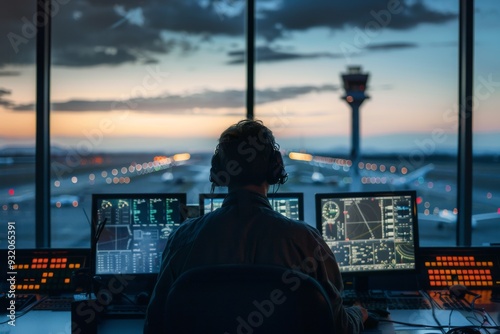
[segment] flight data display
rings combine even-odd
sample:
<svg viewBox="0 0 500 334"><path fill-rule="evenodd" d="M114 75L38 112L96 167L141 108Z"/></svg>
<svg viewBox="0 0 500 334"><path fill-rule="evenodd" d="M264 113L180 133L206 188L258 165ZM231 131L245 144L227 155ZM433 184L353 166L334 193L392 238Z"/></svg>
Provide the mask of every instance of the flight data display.
<svg viewBox="0 0 500 334"><path fill-rule="evenodd" d="M268 199L274 210L291 219L299 220L303 220L304 215L303 204L303 193L268 193ZM218 193L214 194L200 194L200 206L201 210L200 214L205 214L215 210L215 209L220 208L227 194Z"/></svg>
<svg viewBox="0 0 500 334"><path fill-rule="evenodd" d="M269 193L268 196L269 201L274 210L282 214L288 218L296 220L304 220L303 199L303 193Z"/></svg>
<svg viewBox="0 0 500 334"><path fill-rule="evenodd" d="M200 214L202 215L213 211L221 207L225 198L227 194L219 193L215 194L200 194L200 210L201 208Z"/></svg>
<svg viewBox="0 0 500 334"><path fill-rule="evenodd" d="M115 194L109 195L93 194L92 211L93 215L92 242L95 274L157 274L160 267L162 254L169 236L183 220L182 208L186 201L186 194Z"/></svg>
<svg viewBox="0 0 500 334"><path fill-rule="evenodd" d="M389 193L355 193L333 194L316 194L316 201L317 227L323 238L334 254L342 272L355 272L411 270L416 269L416 255L418 243L416 204L416 195L414 191L400 191Z"/></svg>

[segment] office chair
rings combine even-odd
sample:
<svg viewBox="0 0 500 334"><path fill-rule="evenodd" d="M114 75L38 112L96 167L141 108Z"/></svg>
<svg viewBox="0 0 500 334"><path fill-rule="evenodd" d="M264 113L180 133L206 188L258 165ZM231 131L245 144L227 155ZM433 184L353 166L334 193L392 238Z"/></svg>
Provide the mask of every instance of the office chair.
<svg viewBox="0 0 500 334"><path fill-rule="evenodd" d="M284 333L290 334L317 333L334 333L334 323L331 305L325 291L315 279L303 273L279 266L237 264L195 268L182 274L174 283L166 300L166 314L167 326L162 333L181 333L216 333L225 334L242 333L251 334Z"/></svg>

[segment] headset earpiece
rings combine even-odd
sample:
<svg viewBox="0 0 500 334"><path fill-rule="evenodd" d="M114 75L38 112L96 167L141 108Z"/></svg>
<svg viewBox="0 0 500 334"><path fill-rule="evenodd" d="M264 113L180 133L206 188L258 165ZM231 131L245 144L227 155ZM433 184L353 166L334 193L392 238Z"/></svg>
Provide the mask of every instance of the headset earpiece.
<svg viewBox="0 0 500 334"><path fill-rule="evenodd" d="M288 175L285 170L284 165L283 159L280 151L273 148L270 159L268 167L267 177L267 181L270 185L279 184L283 184L286 182Z"/></svg>
<svg viewBox="0 0 500 334"><path fill-rule="evenodd" d="M219 176L222 169L221 165L222 163L220 153L220 148L218 144L215 151L211 159L211 165L209 177L209 181L213 184L217 186L225 186L222 184L220 184L220 181L218 177Z"/></svg>

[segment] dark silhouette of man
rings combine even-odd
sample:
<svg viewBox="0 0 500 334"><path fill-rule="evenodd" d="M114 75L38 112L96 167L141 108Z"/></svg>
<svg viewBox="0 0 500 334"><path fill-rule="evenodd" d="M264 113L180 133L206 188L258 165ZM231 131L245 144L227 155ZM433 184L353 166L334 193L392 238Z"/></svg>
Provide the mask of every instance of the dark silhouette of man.
<svg viewBox="0 0 500 334"><path fill-rule="evenodd" d="M271 131L259 121L244 120L227 128L221 135L211 162L210 180L214 186L228 186L228 194L224 200L222 207L202 216L185 221L170 237L163 254L163 261L156 285L149 305L144 329L144 333L154 333L164 326L165 302L171 286L178 276L193 267L223 264L273 264L300 270L315 278L323 286L330 298L334 314L336 333L358 333L362 328L363 321L367 319L367 311L360 306L344 307L340 295L343 285L338 265L332 252L315 229L303 222L289 219L273 210L267 198L270 185L285 183L287 177L281 154ZM312 271L309 261L315 259L316 263Z"/></svg>

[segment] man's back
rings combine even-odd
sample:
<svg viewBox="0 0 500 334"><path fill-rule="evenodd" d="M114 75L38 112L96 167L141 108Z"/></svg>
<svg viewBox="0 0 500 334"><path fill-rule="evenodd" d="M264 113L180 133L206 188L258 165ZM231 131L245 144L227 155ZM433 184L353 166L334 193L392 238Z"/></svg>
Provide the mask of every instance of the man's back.
<svg viewBox="0 0 500 334"><path fill-rule="evenodd" d="M162 325L163 307L171 285L183 272L196 267L221 264L266 264L283 266L299 270L317 279L329 295L340 328L346 333L358 330L361 314L356 310L347 310L342 307L339 291L343 288L340 272L333 256L317 232L305 223L289 219L273 210L267 198L257 193L241 189L229 193L222 207L204 216L186 221L171 235L164 253L162 267L148 311L145 333Z"/></svg>
<svg viewBox="0 0 500 334"><path fill-rule="evenodd" d="M294 265L301 265L304 253L314 249L317 244L317 235L314 229L307 224L289 219L274 211L265 197L253 192L240 190L229 194L221 208L201 217L187 221L177 230L169 246L177 251L176 257L181 257L184 261L174 262L178 265L174 271L184 271L190 268L203 265L235 263L254 263L283 265L288 267Z"/></svg>

